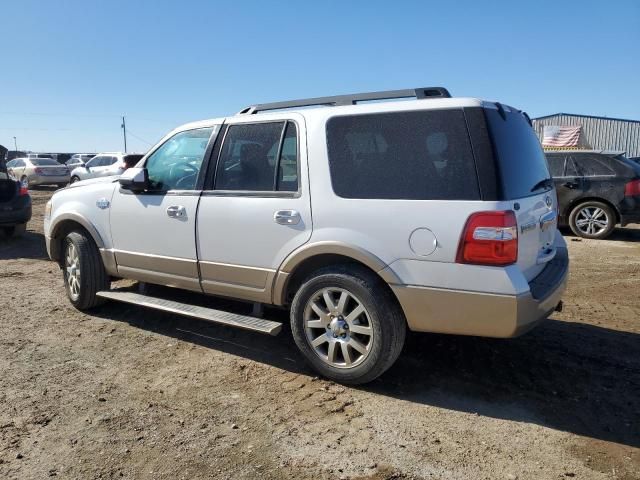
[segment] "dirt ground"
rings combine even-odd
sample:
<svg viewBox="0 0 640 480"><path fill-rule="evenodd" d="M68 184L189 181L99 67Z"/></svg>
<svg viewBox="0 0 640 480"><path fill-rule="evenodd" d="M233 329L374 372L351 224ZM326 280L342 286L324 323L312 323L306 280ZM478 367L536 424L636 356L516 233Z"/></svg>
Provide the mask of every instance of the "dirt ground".
<svg viewBox="0 0 640 480"><path fill-rule="evenodd" d="M42 228L43 209L51 190L34 190L34 217L22 239L0 239L0 478L40 478L277 479L640 479L640 228L617 229L611 240L597 242L568 238L573 269L563 311L522 338L503 340L412 333L398 362L382 377L366 387L348 388L317 378L301 359L286 328L279 337L267 337L112 302L89 315L74 310L66 300L60 271L46 256ZM270 312L269 317L287 319L281 312Z"/></svg>

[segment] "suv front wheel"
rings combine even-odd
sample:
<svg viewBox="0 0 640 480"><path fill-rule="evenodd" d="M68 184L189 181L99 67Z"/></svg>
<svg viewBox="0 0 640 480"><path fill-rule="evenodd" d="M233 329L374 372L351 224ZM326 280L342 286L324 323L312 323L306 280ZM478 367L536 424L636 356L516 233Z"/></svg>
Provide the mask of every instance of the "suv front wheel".
<svg viewBox="0 0 640 480"><path fill-rule="evenodd" d="M574 234L583 238L598 239L603 239L610 235L614 228L616 223L616 217L614 212L610 206L604 203L596 201L587 201L574 207L569 217L569 225Z"/></svg>
<svg viewBox="0 0 640 480"><path fill-rule="evenodd" d="M379 278L365 269L356 265L325 268L318 271L304 282L297 292L292 302L291 315L292 332L297 345L312 367L324 376L341 383L358 384L369 382L381 375L393 364L402 350L406 333L406 321L393 295Z"/></svg>
<svg viewBox="0 0 640 480"><path fill-rule="evenodd" d="M97 247L91 237L85 231L73 231L66 236L63 243L63 252L62 265L64 282L67 294L72 304L80 310L86 310L101 304L104 300L96 296L97 291L109 289L109 279L106 273Z"/></svg>

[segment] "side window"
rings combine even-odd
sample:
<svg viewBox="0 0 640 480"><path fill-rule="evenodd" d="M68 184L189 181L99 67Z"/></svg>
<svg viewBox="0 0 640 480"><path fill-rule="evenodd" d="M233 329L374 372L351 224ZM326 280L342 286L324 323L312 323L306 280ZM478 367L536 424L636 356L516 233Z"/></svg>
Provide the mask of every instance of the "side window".
<svg viewBox="0 0 640 480"><path fill-rule="evenodd" d="M86 163L86 167L88 168L100 166L100 164L102 157L100 156L96 156L88 162Z"/></svg>
<svg viewBox="0 0 640 480"><path fill-rule="evenodd" d="M473 154L462 110L396 112L332 117L326 125L330 173L334 193L344 198L397 199L421 200L432 199L471 200L481 199Z"/></svg>
<svg viewBox="0 0 640 480"><path fill-rule="evenodd" d="M577 156L574 156L574 160L581 175L586 177L599 176L607 176L614 175L615 173L609 164L609 159L606 157L602 157L594 155L581 155Z"/></svg>
<svg viewBox="0 0 640 480"><path fill-rule="evenodd" d="M290 122L262 123L234 125L229 126L220 154L216 172L215 189L220 190L249 191L298 191L298 161L297 130L294 123Z"/></svg>
<svg viewBox="0 0 640 480"><path fill-rule="evenodd" d="M565 155L548 155L547 158L550 170L551 176L554 177L560 177L564 176Z"/></svg>
<svg viewBox="0 0 640 480"><path fill-rule="evenodd" d="M296 125L292 122L288 122L286 128L284 139L282 144L277 183L276 190L281 191L298 191L298 153L297 130Z"/></svg>
<svg viewBox="0 0 640 480"><path fill-rule="evenodd" d="M208 127L180 132L171 137L156 150L146 161L145 167L147 168L151 190L166 192L170 190L194 190L210 137L213 131L213 127Z"/></svg>
<svg viewBox="0 0 640 480"><path fill-rule="evenodd" d="M105 166L109 166L112 165L117 162L118 158L114 156L110 156L105 158L103 165Z"/></svg>

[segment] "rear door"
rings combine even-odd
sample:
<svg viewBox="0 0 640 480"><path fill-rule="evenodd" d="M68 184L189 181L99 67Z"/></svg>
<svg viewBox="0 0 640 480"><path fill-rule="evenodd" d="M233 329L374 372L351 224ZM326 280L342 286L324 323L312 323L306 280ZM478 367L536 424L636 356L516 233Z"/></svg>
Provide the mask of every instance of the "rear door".
<svg viewBox="0 0 640 480"><path fill-rule="evenodd" d="M277 269L287 255L310 239L312 226L307 169L305 126L303 116L290 113L276 116L260 114L261 121L241 116L228 120L213 153L211 173L200 201L197 223L197 246L203 292L263 302L271 302L271 286Z"/></svg>
<svg viewBox="0 0 640 480"><path fill-rule="evenodd" d="M519 236L517 264L528 281L538 275L555 254L554 246L557 229L557 197L544 153L537 137L523 114L516 110L497 106L485 106L485 114L494 149L501 185L503 199L508 202L505 206L514 211L516 216Z"/></svg>

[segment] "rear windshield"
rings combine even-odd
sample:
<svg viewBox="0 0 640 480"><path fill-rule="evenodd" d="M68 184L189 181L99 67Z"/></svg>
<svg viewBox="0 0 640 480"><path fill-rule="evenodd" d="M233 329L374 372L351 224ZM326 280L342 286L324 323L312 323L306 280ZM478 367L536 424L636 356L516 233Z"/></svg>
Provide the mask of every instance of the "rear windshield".
<svg viewBox="0 0 640 480"><path fill-rule="evenodd" d="M396 112L334 117L327 122L327 143L332 185L335 193L342 198L425 200L429 199L476 200L480 198L478 180L471 146L462 110L430 110L426 111Z"/></svg>
<svg viewBox="0 0 640 480"><path fill-rule="evenodd" d="M60 165L58 162L52 159L48 158L38 158L36 159L30 159L31 163L35 166L55 166Z"/></svg>
<svg viewBox="0 0 640 480"><path fill-rule="evenodd" d="M497 109L485 108L485 114L497 159L497 164L499 169L504 199L508 200L530 196L552 188L551 182L545 182L550 176L545 156L537 136L522 113L515 111L504 111L504 118Z"/></svg>

